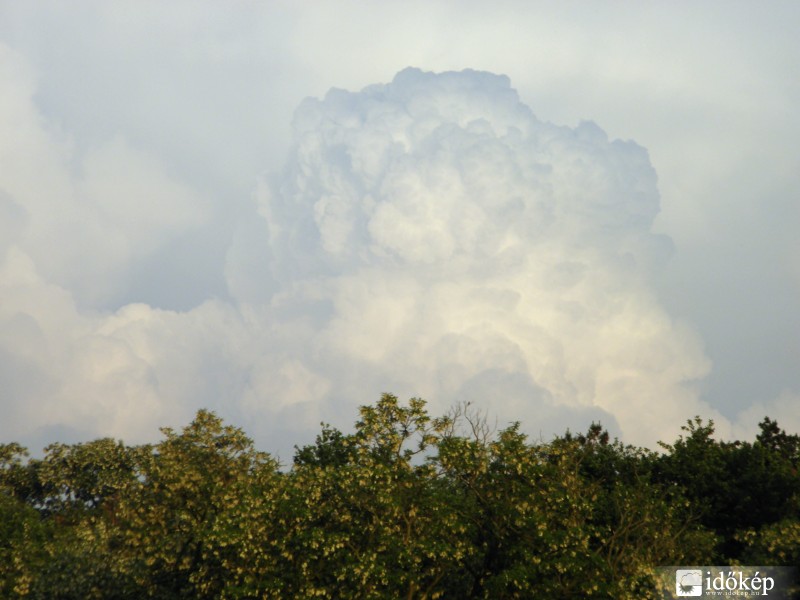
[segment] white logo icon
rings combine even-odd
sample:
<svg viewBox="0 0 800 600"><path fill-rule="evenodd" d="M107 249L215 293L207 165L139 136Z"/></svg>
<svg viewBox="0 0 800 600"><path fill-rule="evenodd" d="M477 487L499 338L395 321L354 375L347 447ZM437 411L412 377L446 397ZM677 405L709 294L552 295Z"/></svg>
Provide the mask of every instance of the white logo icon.
<svg viewBox="0 0 800 600"><path fill-rule="evenodd" d="M703 595L702 582L702 572L699 570L682 570L680 569L676 571L676 592L678 597L699 597Z"/></svg>

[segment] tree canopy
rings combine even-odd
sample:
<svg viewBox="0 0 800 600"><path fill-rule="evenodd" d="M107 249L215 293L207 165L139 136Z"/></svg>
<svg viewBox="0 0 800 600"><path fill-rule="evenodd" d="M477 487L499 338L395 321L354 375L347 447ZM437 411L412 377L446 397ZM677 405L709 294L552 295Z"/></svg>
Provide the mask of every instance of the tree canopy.
<svg viewBox="0 0 800 600"><path fill-rule="evenodd" d="M701 564L800 565L800 439L765 417L755 441L717 441L713 421L688 420L680 437L657 452L622 444L596 423L580 435L567 432L547 443L528 439L519 422L494 432L483 415L464 404L439 417L430 416L422 399L402 402L387 393L374 404L363 406L350 434L324 424L314 443L296 448L293 463L282 468L270 455L256 450L244 432L203 409L180 432L162 428L163 439L156 444L132 446L110 439L47 446L43 458L30 458L26 449L16 443L0 444L0 598L411 598L655 598L652 572L660 565Z"/></svg>

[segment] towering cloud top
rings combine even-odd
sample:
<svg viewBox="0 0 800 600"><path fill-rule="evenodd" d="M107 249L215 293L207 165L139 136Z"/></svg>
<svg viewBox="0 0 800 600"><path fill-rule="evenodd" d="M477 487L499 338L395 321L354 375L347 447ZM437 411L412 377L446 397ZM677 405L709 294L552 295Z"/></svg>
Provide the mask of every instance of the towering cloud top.
<svg viewBox="0 0 800 600"><path fill-rule="evenodd" d="M295 119L296 152L269 214L277 226L275 248L283 258L293 257L291 276L321 269L351 269L358 265L438 266L437 274L481 271L493 263L516 264L547 240L646 259L658 243L648 231L659 206L655 174L643 149L631 142L609 142L604 132L592 123L583 123L575 130L540 122L520 100L506 77L470 71L437 75L407 68L388 84L371 86L359 93L331 90L323 100L308 99L298 108Z"/></svg>
<svg viewBox="0 0 800 600"><path fill-rule="evenodd" d="M366 363L375 382L396 382L406 391L448 401L466 398L502 399L504 419L533 415L560 422L575 411L621 423L639 422L643 411L684 413L695 396L684 384L704 374L708 366L693 335L672 323L651 295L647 276L654 263L669 254L670 241L649 231L658 209L656 177L645 150L632 142L612 141L594 124L586 121L574 129L540 122L520 100L506 77L472 71L436 74L406 68L388 84L371 86L358 93L332 89L323 100L307 99L295 116L296 147L283 178L263 206L271 227L274 274L280 288L295 290L280 300L322 315L315 344L331 356L346 357L350 364Z"/></svg>

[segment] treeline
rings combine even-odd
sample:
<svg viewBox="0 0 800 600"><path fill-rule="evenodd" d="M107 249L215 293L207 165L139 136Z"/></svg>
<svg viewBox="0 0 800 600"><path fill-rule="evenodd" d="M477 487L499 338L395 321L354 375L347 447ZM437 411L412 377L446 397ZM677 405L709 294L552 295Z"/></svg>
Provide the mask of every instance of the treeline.
<svg viewBox="0 0 800 600"><path fill-rule="evenodd" d="M375 405L362 407L352 435L324 425L314 444L297 449L291 467L281 467L270 455L257 451L243 432L204 410L180 432L163 428L163 441L153 445L128 446L110 439L48 446L42 459L31 459L18 443L0 445L0 598L336 598L653 598L653 566L713 564L800 565L800 439L765 418L755 442L715 441L713 422L689 421L679 439L657 452L621 444L595 424L583 435L566 434L548 443L529 440L516 425L494 432L481 415L462 405L441 419L431 417L420 399L403 403L386 394Z"/></svg>

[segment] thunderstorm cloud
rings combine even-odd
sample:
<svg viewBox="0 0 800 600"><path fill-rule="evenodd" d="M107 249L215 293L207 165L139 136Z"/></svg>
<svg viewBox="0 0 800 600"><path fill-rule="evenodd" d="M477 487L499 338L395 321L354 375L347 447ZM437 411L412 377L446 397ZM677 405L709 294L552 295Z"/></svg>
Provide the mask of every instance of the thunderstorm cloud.
<svg viewBox="0 0 800 600"><path fill-rule="evenodd" d="M521 101L507 77L479 71L433 73L407 68L390 81L355 92L332 88L323 99L305 99L294 113L294 142L283 169L255 185L251 203L231 217L219 200L188 185L122 136L81 150L35 110L35 84L22 60L5 48L0 83L2 129L14 133L0 139L0 378L9 399L0 426L1 438L37 440L110 435L138 441L154 434L158 426L185 422L198 407L208 407L247 429L265 450L282 449L313 434L321 420L347 428L358 406L376 400L382 391L426 398L438 414L458 401L471 401L502 424L520 420L530 433L547 437L599 421L627 442L651 445L672 435L685 419L698 414L726 420L700 400L697 385L711 370L699 336L660 304L652 279L670 258L672 241L652 231L659 208L657 177L646 150L632 141L612 140L592 121L571 128L542 121ZM215 237L213 224L227 218L232 235ZM184 257L203 257L211 275Z"/></svg>

